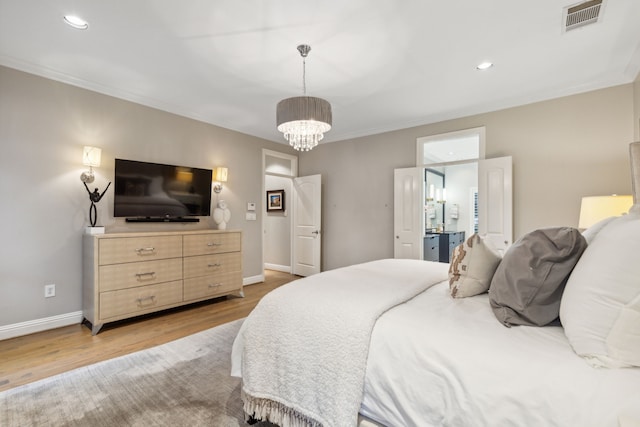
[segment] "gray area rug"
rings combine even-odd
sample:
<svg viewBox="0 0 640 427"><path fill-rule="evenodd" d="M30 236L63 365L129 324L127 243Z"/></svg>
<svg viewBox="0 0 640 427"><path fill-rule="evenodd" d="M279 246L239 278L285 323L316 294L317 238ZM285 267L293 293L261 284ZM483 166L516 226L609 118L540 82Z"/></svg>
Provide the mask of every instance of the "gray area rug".
<svg viewBox="0 0 640 427"><path fill-rule="evenodd" d="M156 347L78 369L0 393L0 426L229 426L247 426L243 419L242 404L240 397L240 379L229 376L231 346L243 320L238 320ZM255 426L267 426L261 422Z"/></svg>

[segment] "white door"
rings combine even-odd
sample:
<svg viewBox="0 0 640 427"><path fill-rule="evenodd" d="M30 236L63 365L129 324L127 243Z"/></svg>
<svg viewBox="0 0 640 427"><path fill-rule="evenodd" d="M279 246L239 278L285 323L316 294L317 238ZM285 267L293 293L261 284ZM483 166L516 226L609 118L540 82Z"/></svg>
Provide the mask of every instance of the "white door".
<svg viewBox="0 0 640 427"><path fill-rule="evenodd" d="M424 219L424 168L405 168L394 170L394 258L423 259Z"/></svg>
<svg viewBox="0 0 640 427"><path fill-rule="evenodd" d="M294 197L293 213L294 217L293 226L293 246L292 254L293 274L303 276L312 275L321 272L321 175L293 178Z"/></svg>
<svg viewBox="0 0 640 427"><path fill-rule="evenodd" d="M479 234L488 236L494 247L503 254L512 242L512 156L498 158L479 160L478 169L478 228Z"/></svg>

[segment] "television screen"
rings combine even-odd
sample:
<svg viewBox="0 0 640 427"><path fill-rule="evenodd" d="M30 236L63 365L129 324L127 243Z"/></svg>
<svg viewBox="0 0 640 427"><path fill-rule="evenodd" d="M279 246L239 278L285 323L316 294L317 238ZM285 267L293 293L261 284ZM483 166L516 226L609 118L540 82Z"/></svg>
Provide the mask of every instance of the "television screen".
<svg viewBox="0 0 640 427"><path fill-rule="evenodd" d="M114 217L156 218L180 218L188 216L210 216L212 177L212 170L119 159L115 159Z"/></svg>

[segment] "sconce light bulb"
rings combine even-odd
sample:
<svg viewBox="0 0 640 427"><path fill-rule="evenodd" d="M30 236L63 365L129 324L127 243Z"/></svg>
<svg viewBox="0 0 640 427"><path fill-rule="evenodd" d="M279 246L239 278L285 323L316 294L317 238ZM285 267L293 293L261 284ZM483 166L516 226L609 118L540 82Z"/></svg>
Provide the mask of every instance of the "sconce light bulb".
<svg viewBox="0 0 640 427"><path fill-rule="evenodd" d="M81 177L80 177L82 182L89 184L94 182L95 178L95 176L92 170L88 170L90 171L86 171L82 172Z"/></svg>

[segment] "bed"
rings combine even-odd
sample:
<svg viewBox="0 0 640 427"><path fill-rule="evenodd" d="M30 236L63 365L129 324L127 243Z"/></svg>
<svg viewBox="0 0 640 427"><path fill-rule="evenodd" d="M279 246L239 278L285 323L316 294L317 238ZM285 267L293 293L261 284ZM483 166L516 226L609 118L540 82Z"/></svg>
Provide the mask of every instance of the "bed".
<svg viewBox="0 0 640 427"><path fill-rule="evenodd" d="M402 426L640 426L640 281L635 263L640 252L640 207L637 197L640 186L640 143L631 144L635 204L627 216L606 220L583 233L567 228L531 232L510 248L491 273L489 294L477 288L465 296L466 287L454 298L455 269L453 265L413 260L380 260L326 272L293 282L267 294L245 321L235 341L232 353L232 375L242 377L242 398L248 421L267 420L282 426L342 426L369 425ZM545 271L534 277L535 288L517 278L518 262L530 270ZM531 260L524 262L523 250L541 262L533 269ZM477 240L474 248L461 245L457 251L479 252ZM523 304L506 303L514 292ZM511 293L499 291L501 280L510 286Z"/></svg>

